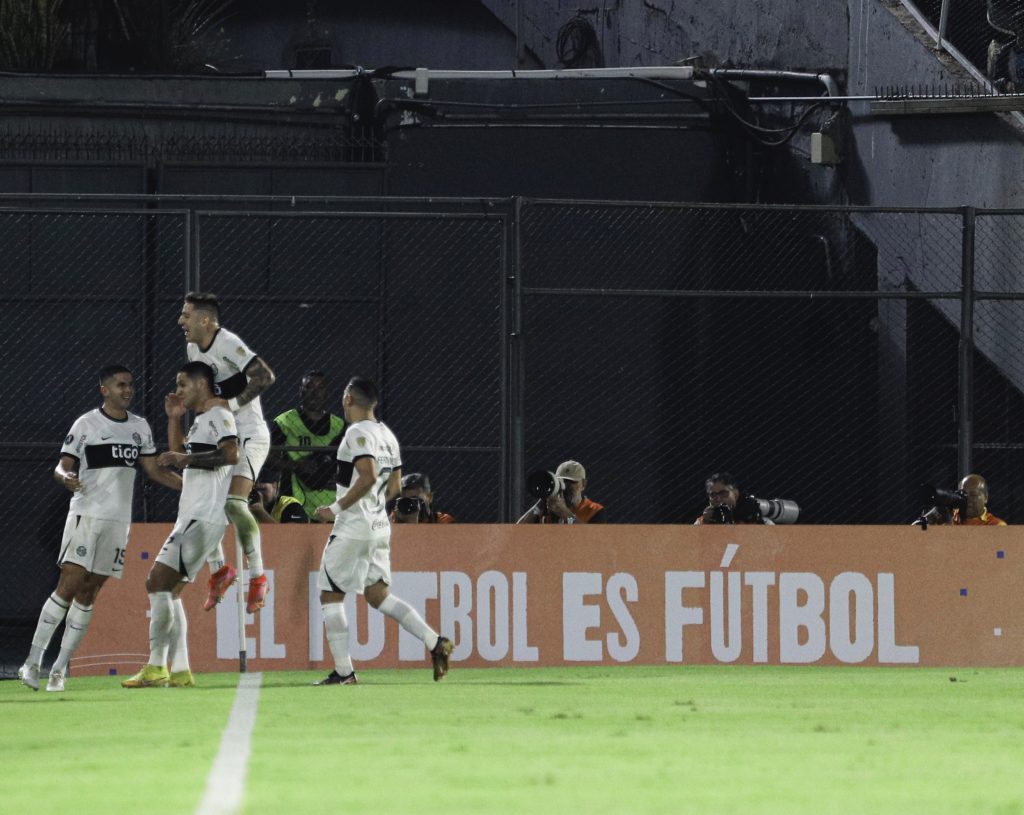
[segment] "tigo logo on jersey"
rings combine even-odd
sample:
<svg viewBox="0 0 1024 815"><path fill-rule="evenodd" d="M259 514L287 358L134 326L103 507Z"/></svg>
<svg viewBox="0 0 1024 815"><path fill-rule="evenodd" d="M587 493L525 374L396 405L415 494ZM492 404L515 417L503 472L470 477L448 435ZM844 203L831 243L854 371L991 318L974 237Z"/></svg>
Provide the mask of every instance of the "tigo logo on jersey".
<svg viewBox="0 0 1024 815"><path fill-rule="evenodd" d="M125 466L134 466L139 454L139 448L133 445L121 444L112 444L110 447L111 453L111 457L116 460L120 460L124 462Z"/></svg>

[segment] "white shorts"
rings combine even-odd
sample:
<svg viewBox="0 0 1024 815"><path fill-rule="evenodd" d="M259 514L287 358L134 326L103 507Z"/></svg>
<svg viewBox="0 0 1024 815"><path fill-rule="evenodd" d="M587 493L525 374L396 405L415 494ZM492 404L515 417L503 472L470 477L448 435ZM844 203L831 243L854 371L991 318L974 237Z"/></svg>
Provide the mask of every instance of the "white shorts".
<svg viewBox="0 0 1024 815"><path fill-rule="evenodd" d="M333 533L328 539L323 552L317 586L320 591L362 594L365 588L382 581L386 584L391 585L390 558L390 535L372 540L361 540L341 537Z"/></svg>
<svg viewBox="0 0 1024 815"><path fill-rule="evenodd" d="M179 519L156 557L156 561L173 569L183 576L186 582L192 581L210 556L216 549L226 529L226 523L215 523L193 519Z"/></svg>
<svg viewBox="0 0 1024 815"><path fill-rule="evenodd" d="M90 573L121 579L123 573L128 542L129 523L125 522L99 519L69 513L64 530L58 562L59 566L69 562L80 566Z"/></svg>
<svg viewBox="0 0 1024 815"><path fill-rule="evenodd" d="M255 482L263 465L267 459L270 447L269 438L240 438L240 453L238 461L231 471L232 478L239 476L249 479Z"/></svg>

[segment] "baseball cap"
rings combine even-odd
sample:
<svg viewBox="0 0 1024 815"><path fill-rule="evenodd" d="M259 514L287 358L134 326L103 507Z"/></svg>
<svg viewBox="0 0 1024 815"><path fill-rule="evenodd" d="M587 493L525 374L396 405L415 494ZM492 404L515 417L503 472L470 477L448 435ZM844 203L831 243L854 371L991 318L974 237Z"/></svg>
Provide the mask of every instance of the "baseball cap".
<svg viewBox="0 0 1024 815"><path fill-rule="evenodd" d="M421 488L427 492L431 491L429 478L425 473L413 472L403 476L401 480L401 487L403 490L408 489L414 489Z"/></svg>
<svg viewBox="0 0 1024 815"><path fill-rule="evenodd" d="M574 481L581 481L586 479L586 473L584 467L578 462L574 460L568 460L561 463L558 467L555 473L556 477Z"/></svg>

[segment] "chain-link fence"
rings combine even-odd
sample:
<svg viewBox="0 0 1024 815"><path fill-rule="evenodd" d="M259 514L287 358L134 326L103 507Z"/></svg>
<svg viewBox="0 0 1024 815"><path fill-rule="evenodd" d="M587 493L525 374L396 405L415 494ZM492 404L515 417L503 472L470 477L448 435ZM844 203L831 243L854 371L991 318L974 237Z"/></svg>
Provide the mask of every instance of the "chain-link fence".
<svg viewBox="0 0 1024 815"><path fill-rule="evenodd" d="M989 80L993 91L1019 93L1024 91L1024 41L1020 40L1024 32L1024 0L902 0L905 4L916 8L921 17L934 31L937 44L958 59L973 66L977 70L976 76Z"/></svg>
<svg viewBox="0 0 1024 815"><path fill-rule="evenodd" d="M525 492L525 474L573 457L587 467L589 496L605 504L614 523L689 523L703 509L705 475L728 469L755 495L796 499L806 523L906 523L918 514L922 482L950 488L970 468L989 478L994 512L1012 521L1024 518L1024 485L1019 424L1024 372L1015 348L1024 316L1024 288L1018 256L1024 213L676 205L517 200L474 201L186 199L76 199L73 205L48 196L8 199L0 212L2 298L8 319L0 432L12 510L0 541L6 564L0 650L22 650L52 581L68 496L49 479L64 435L76 416L100 404L95 371L110 360L133 368L138 384L135 407L165 439L162 403L185 349L176 321L185 290L214 290L222 300L224 324L247 340L278 375L262 399L268 420L297 405L303 372L325 370L335 413L344 381L357 372L378 379L384 395L383 414L402 442L405 468L430 474L438 507L465 522L513 521L533 501ZM136 520L173 520L177 495L142 481L136 492Z"/></svg>

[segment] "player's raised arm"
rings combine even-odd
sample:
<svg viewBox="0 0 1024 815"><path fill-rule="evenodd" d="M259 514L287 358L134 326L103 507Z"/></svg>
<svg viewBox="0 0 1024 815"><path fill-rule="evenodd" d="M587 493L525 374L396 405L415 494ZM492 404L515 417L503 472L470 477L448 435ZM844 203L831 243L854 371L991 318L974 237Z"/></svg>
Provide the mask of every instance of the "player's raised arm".
<svg viewBox="0 0 1024 815"><path fill-rule="evenodd" d="M168 417L168 447L171 452L184 453L184 438L182 426L182 419L186 412L183 399L178 393L170 393L165 398L165 411Z"/></svg>

